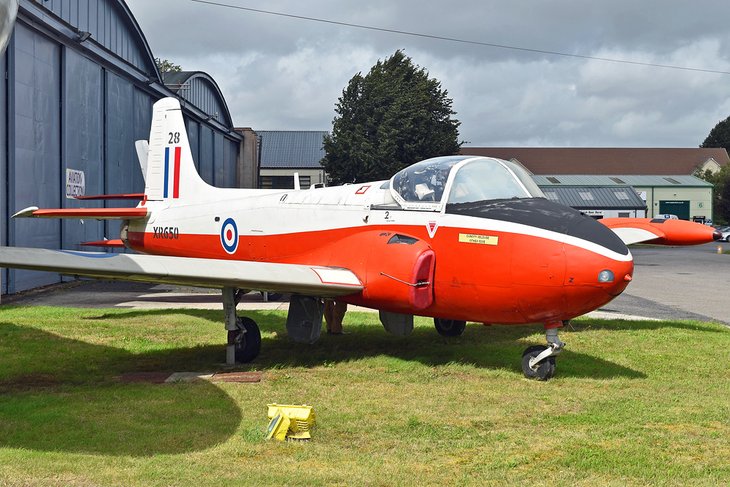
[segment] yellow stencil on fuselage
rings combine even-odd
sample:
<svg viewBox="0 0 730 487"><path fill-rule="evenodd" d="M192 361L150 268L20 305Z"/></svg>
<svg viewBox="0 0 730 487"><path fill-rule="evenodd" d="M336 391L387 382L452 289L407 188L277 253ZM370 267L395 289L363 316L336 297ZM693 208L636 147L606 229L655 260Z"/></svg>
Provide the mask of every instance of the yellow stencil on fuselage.
<svg viewBox="0 0 730 487"><path fill-rule="evenodd" d="M485 245L490 245L497 246L499 241L499 236L493 236L474 234L467 234L459 233L459 243L469 243Z"/></svg>

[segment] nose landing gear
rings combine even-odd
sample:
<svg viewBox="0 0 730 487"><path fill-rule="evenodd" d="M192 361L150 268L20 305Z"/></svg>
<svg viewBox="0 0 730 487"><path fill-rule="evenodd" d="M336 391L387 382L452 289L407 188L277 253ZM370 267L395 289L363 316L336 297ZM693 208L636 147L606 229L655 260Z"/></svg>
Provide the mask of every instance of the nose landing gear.
<svg viewBox="0 0 730 487"><path fill-rule="evenodd" d="M546 337L549 346L533 346L529 347L523 352L522 359L522 369L525 377L542 381L545 381L553 377L555 373L556 363L555 357L563 350L565 343L560 340L558 336L558 329L563 326L563 322L545 323Z"/></svg>

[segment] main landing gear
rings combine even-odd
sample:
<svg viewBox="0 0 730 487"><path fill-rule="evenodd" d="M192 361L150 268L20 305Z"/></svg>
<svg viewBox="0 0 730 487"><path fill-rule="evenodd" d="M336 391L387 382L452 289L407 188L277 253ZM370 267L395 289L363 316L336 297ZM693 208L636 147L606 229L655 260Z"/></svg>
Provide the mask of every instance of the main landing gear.
<svg viewBox="0 0 730 487"><path fill-rule="evenodd" d="M554 376L556 364L555 358L563 350L565 343L560 340L558 336L558 329L563 326L563 322L545 323L546 338L549 346L533 346L529 347L523 352L522 359L522 369L525 377L542 381L546 381Z"/></svg>
<svg viewBox="0 0 730 487"><path fill-rule="evenodd" d="M466 322L461 320L446 319L438 318L434 318L434 324L436 329L439 334L445 337L453 337L460 336L465 331Z"/></svg>
<svg viewBox="0 0 730 487"><path fill-rule="evenodd" d="M240 363L246 363L252 361L258 356L261 346L261 337L259 328L255 321L246 317L238 317L236 314L236 307L243 293L233 288L225 287L222 291L223 304L225 316L225 327L228 332L228 336L226 351L226 364L230 366Z"/></svg>

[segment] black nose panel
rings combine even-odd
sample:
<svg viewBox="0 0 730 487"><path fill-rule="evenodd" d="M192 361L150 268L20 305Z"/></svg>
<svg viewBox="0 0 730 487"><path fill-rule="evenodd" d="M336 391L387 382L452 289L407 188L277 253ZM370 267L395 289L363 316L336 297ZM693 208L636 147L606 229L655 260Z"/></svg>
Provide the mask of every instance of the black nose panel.
<svg viewBox="0 0 730 487"><path fill-rule="evenodd" d="M588 217L569 207L540 198L524 199L490 200L476 202L447 204L446 213L477 217L510 222L522 224L571 236L597 244L622 255L628 255L629 251L623 241L611 230L592 218Z"/></svg>

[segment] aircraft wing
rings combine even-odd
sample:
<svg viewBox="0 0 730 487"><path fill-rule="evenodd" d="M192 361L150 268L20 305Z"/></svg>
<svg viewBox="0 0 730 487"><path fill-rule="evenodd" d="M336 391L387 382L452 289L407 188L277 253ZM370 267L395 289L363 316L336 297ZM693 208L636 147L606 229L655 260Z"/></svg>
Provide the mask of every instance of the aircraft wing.
<svg viewBox="0 0 730 487"><path fill-rule="evenodd" d="M663 245L694 245L711 242L722 237L715 228L697 223L684 220L674 219L609 218L598 220L615 232L626 245L638 243L649 243Z"/></svg>
<svg viewBox="0 0 730 487"><path fill-rule="evenodd" d="M245 261L191 258L135 254L120 254L14 247L0 247L0 267L5 267L56 272L67 275L117 280L175 284L217 288L228 287L266 291L286 292L323 297L333 297L357 293L364 288L362 283L354 273L347 269L330 267Z"/></svg>

